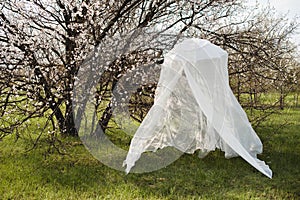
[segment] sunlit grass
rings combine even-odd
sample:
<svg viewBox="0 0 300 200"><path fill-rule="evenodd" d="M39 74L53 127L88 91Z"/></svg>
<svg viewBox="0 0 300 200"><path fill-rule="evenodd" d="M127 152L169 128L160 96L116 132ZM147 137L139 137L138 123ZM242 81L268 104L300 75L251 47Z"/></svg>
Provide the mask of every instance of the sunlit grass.
<svg viewBox="0 0 300 200"><path fill-rule="evenodd" d="M41 139L38 148L27 153L23 153L30 145L29 140L21 139L15 142L14 136L6 137L0 144L0 199L300 199L300 193L300 133L300 109L287 109L281 114L275 114L268 121L261 124L257 131L264 144L264 153L259 157L268 163L273 171L274 175L273 179L268 179L240 158L225 159L223 153L219 151L213 152L203 159L198 159L197 154L191 155L185 155L170 165L158 171L142 174L131 174L127 175L123 172L114 170L102 164L91 156L78 139L63 138L66 155L61 155L55 150L49 155L46 135ZM114 142L128 142L127 139L123 141L116 138ZM33 132L35 127L31 127ZM111 132L110 137L114 137Z"/></svg>

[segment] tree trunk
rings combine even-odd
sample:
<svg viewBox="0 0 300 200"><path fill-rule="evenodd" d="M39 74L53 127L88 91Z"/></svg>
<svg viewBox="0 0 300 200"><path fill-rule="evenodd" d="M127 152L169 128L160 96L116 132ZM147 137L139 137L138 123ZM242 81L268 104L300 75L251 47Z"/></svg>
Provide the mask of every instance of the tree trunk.
<svg viewBox="0 0 300 200"><path fill-rule="evenodd" d="M66 107L65 123L64 123L65 128L64 126L65 133L63 130L63 134L69 136L77 137L78 135L78 133L75 126L74 117L73 113L72 102L70 102Z"/></svg>
<svg viewBox="0 0 300 200"><path fill-rule="evenodd" d="M101 118L99 122L100 126L103 131L104 133L108 127L108 124L110 120L112 117L113 111L112 107L112 103L110 101L109 105L108 105L103 113Z"/></svg>
<svg viewBox="0 0 300 200"><path fill-rule="evenodd" d="M241 82L240 78L241 80L240 75L239 73L237 77L238 78L237 89L237 98L238 102L242 103L241 102L240 100L242 99L240 99L241 95Z"/></svg>
<svg viewBox="0 0 300 200"><path fill-rule="evenodd" d="M281 87L280 94L280 100L279 98L280 105L280 109L283 110L285 105L284 104L284 100L285 96L284 98L284 92L282 88Z"/></svg>

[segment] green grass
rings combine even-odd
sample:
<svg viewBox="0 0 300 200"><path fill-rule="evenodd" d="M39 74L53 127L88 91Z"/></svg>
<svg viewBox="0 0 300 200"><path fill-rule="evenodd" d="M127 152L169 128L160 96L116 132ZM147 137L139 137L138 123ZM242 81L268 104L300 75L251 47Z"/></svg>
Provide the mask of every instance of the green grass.
<svg viewBox="0 0 300 200"><path fill-rule="evenodd" d="M12 136L0 141L0 199L126 199L229 199L300 199L300 109L286 110L282 115L275 115L268 121L263 124L256 130L264 143L264 153L259 157L268 163L272 169L274 174L273 179L268 179L240 158L225 159L223 153L219 151L213 152L203 159L199 159L196 154L192 155L185 155L170 165L158 171L142 174L129 174L111 169L102 164L91 156L87 150L75 139L64 139L67 155L62 155L57 153L47 154L47 145L44 137L40 142L38 148L27 153L23 153L30 143L25 139L21 139L16 142ZM280 126L286 121L286 126Z"/></svg>

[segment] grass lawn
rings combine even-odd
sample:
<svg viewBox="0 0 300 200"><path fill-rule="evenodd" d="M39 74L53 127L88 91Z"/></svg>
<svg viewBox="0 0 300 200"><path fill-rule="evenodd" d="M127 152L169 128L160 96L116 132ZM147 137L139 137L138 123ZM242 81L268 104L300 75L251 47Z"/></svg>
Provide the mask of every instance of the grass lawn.
<svg viewBox="0 0 300 200"><path fill-rule="evenodd" d="M80 142L74 139L65 139L68 155L61 155L56 152L49 154L45 154L47 148L41 140L40 147L27 153L23 153L29 143L23 138L15 142L13 137L8 137L0 142L0 199L126 199L257 199L300 199L300 110L292 109L280 115L275 115L256 130L264 144L264 153L259 157L268 163L273 171L274 175L273 179L268 179L240 158L225 159L223 153L219 151L213 152L203 159L199 159L196 154L192 155L185 154L175 162L163 169L150 173L125 175L125 173L108 168L92 157ZM287 122L286 126L281 126L283 121Z"/></svg>

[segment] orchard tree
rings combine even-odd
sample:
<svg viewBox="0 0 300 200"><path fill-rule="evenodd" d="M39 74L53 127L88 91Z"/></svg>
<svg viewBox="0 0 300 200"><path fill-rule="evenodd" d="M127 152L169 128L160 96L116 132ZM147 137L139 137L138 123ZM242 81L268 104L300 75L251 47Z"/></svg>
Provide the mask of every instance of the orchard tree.
<svg viewBox="0 0 300 200"><path fill-rule="evenodd" d="M47 1L39 0L14 0L1 2L0 25L1 59L1 88L1 130L5 133L10 133L31 120L43 116L47 117L54 130L58 129L62 135L69 135L76 136L77 132L75 128L72 100L72 93L76 76L80 66L90 52L100 45L110 43L110 39L118 35L137 29L158 30L161 34L166 33L174 35L173 40L167 43L162 43L158 46L152 46L153 50L160 47L160 51L167 48L175 44L177 39L190 27L194 20L198 20L202 18L203 26L211 26L208 18L216 24L233 13L239 5L241 1L229 0L181 1L171 0L122 0L114 1L82 0L51 0ZM117 57L113 63L107 63L109 75L106 77L118 77L127 70L129 61L119 61ZM109 119L110 107L100 119L105 127ZM113 71L121 67L120 72ZM162 36L161 41L165 40ZM106 89L111 90L108 86ZM119 67L115 66L119 63Z"/></svg>
<svg viewBox="0 0 300 200"><path fill-rule="evenodd" d="M278 19L261 14L256 16L251 15L252 10L244 9L242 0L120 0L116 1L102 0L12 0L1 3L0 22L0 89L0 130L3 136L14 132L33 123L42 117L47 118L45 128L51 123L51 129L65 135L77 136L75 122L83 118L82 107L75 107L72 100L74 96L73 92L78 73L88 61L98 57L102 59L101 66L103 73L97 84L97 89L94 103L98 113L98 122L103 131L107 128L114 109L115 99L113 92L119 80L138 66L142 66L146 68L142 74L148 75L151 70L159 70L159 64L163 62L163 55L175 45L177 41L184 37L199 37L207 39L225 48L230 54L230 74L232 78L232 85L239 97L243 93L259 89L261 85L251 85L258 83L264 85L270 77L277 80L276 74L285 69L285 65L278 64L282 59L292 56L293 49L288 41L296 26L295 24L285 24ZM131 117L138 121L142 120L151 105L155 88L155 83L137 88L137 92L130 97L129 106ZM136 45L133 49L128 48L133 38ZM141 37L150 33L154 33L155 37ZM259 83L252 77L262 79Z"/></svg>
<svg viewBox="0 0 300 200"><path fill-rule="evenodd" d="M297 58L297 46L291 42L291 38L296 32L299 25L296 19L290 20L284 15L279 17L272 8L268 7L257 10L255 6L245 18L231 18L231 23L235 22L235 26L212 27L212 29L208 30L194 23L196 29L195 33L201 37L206 37L223 47L229 54L229 68L230 84L237 98L244 108L252 110L257 109L261 110L262 115L260 117L253 119L252 123L258 123L277 110L284 108L284 102L285 96L293 90L297 84L296 78Z"/></svg>

